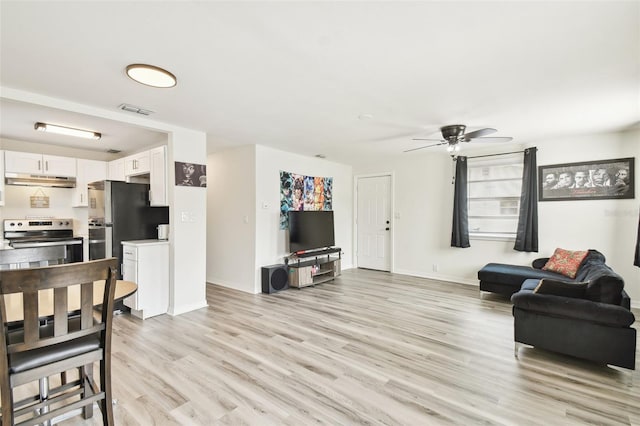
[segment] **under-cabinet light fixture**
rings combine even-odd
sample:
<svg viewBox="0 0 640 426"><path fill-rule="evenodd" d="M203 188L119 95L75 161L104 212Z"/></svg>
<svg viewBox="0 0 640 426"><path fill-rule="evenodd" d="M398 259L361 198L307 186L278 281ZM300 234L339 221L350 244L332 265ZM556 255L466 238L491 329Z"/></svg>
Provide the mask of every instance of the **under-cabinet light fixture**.
<svg viewBox="0 0 640 426"><path fill-rule="evenodd" d="M130 78L139 83L153 87L160 88L170 88L176 86L177 82L177 78L171 72L156 66L145 64L131 64L126 67L126 73Z"/></svg>
<svg viewBox="0 0 640 426"><path fill-rule="evenodd" d="M101 133L90 131L61 126L46 123L38 122L34 126L35 130L40 131L54 133L64 135L97 140L101 138Z"/></svg>

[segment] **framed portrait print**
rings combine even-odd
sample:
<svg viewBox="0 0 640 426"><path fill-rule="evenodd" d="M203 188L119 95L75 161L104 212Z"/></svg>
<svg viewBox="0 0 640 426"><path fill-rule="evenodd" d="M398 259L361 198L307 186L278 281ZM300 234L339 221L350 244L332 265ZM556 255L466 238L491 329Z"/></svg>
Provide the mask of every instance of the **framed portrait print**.
<svg viewBox="0 0 640 426"><path fill-rule="evenodd" d="M175 161L175 185L178 186L206 187L206 165L197 165L199 164L181 162Z"/></svg>
<svg viewBox="0 0 640 426"><path fill-rule="evenodd" d="M560 201L606 199L635 199L634 176L634 157L628 158L549 165L538 167L538 177L539 201Z"/></svg>

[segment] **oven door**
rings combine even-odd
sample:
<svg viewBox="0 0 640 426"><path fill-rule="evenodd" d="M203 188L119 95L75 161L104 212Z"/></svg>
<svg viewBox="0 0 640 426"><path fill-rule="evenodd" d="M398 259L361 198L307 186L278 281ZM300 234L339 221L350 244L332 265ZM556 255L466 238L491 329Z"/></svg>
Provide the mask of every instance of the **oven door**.
<svg viewBox="0 0 640 426"><path fill-rule="evenodd" d="M82 239L72 239L70 240L46 241L36 241L12 242L11 245L14 248L32 248L54 246L58 246L62 245L65 246L65 254L64 263L68 263L83 262L83 243Z"/></svg>

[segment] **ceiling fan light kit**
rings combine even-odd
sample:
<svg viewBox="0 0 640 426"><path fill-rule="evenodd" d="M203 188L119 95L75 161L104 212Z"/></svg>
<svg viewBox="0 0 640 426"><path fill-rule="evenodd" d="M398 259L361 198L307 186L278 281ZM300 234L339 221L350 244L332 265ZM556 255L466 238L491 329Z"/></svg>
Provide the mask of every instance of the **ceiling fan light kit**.
<svg viewBox="0 0 640 426"><path fill-rule="evenodd" d="M46 132L64 135L97 140L101 139L101 133L85 130L56 125L45 123L39 122L35 122L34 129L38 131Z"/></svg>

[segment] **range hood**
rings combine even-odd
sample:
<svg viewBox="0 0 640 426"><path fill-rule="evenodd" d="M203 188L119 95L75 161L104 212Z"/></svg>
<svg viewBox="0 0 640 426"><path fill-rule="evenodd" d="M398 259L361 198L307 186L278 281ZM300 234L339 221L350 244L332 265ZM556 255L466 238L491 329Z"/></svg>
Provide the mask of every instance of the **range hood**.
<svg viewBox="0 0 640 426"><path fill-rule="evenodd" d="M30 186L56 187L63 188L72 188L76 187L76 177L54 176L41 175L18 173L11 173L7 172L5 175L5 182L7 185Z"/></svg>

